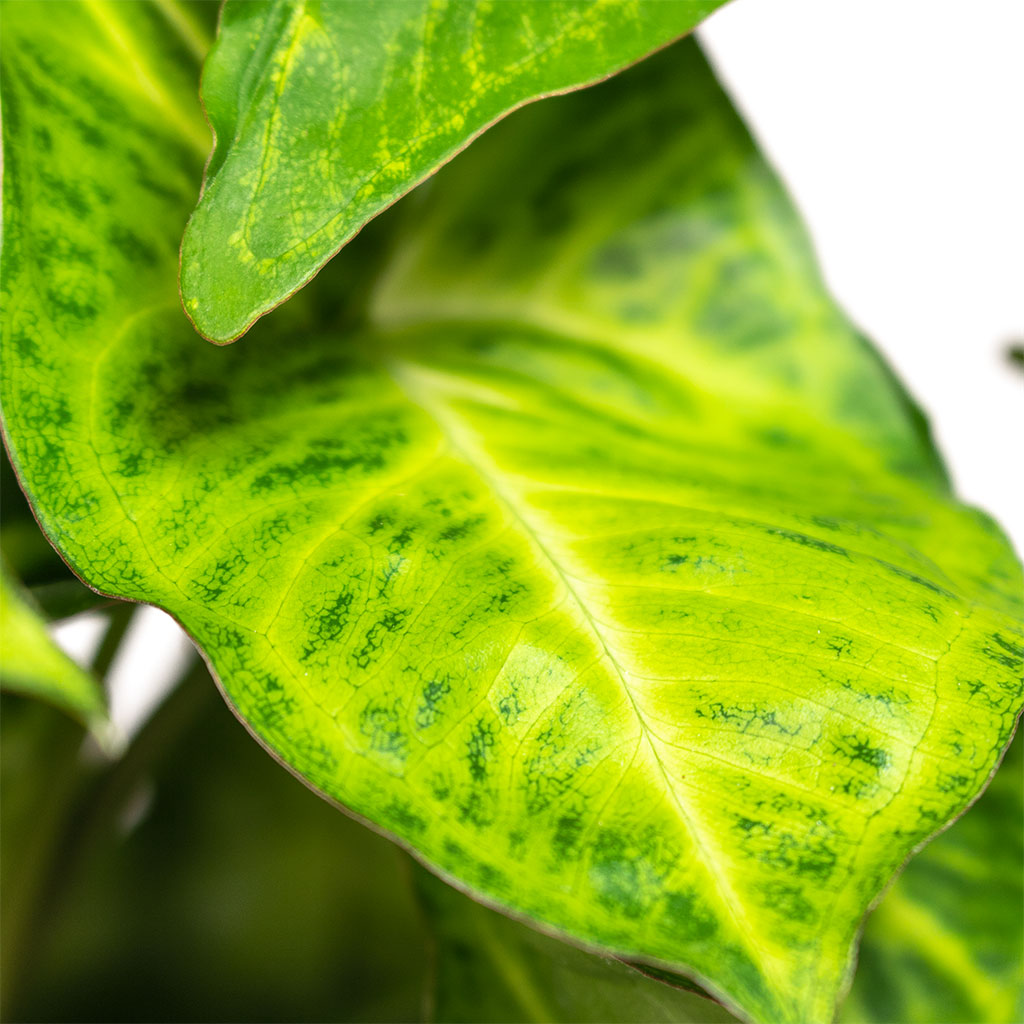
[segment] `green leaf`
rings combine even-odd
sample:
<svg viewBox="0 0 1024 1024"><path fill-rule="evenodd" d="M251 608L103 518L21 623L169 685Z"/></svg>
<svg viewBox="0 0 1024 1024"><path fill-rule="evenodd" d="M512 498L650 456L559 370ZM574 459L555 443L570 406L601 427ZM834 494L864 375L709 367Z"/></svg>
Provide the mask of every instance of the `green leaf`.
<svg viewBox="0 0 1024 1024"><path fill-rule="evenodd" d="M516 0L494 3L487 0L376 0L372 3L323 3L307 0L254 4L228 0L223 10L218 40L204 69L202 94L216 140L199 205L184 235L180 283L187 311L202 334L219 343L233 340L304 284L371 219L430 175L496 121L523 104L603 79L691 29L724 0Z"/></svg>
<svg viewBox="0 0 1024 1024"><path fill-rule="evenodd" d="M233 705L265 744L313 786L373 822L484 899L591 945L683 970L751 1019L800 1023L832 1017L861 915L909 852L965 806L994 767L1021 701L1021 571L1008 544L987 518L952 499L916 409L826 297L793 214L692 43L678 46L601 86L529 108L485 136L386 225L403 232L370 300L363 331L316 324L332 293L290 307L237 350L201 345L177 307L174 247L197 162L151 92L109 77L87 59L96 32L87 21L55 29L50 6L15 5L4 15L5 279L2 394L11 453L46 531L94 587L166 607L202 645ZM123 31L144 35L148 8L122 6ZM359 242L345 250L354 267L364 258ZM127 230L140 245L109 244Z"/></svg>
<svg viewBox="0 0 1024 1024"><path fill-rule="evenodd" d="M724 1008L699 994L649 978L623 962L589 953L548 936L478 904L422 870L416 870L416 886L435 937L435 967L430 996L431 1019L443 1024L498 1024L533 1021L548 1024L614 1024L670 1022L674 1024L714 1024L736 1020Z"/></svg>
<svg viewBox="0 0 1024 1024"><path fill-rule="evenodd" d="M38 606L47 620L56 620L96 608L107 601L85 586L74 576L40 530L21 491L5 450L0 445L0 556L10 572L28 591L31 604Z"/></svg>
<svg viewBox="0 0 1024 1024"><path fill-rule="evenodd" d="M1024 1017L1024 845L1020 824L1024 816L1024 736L1018 732L990 786L971 810L911 861L867 921L852 990L842 1005L841 1024L890 1024L906 1020L926 1024L1010 1024ZM589 954L488 910L422 871L416 871L416 883L437 941L433 995L434 1019L441 1021L731 1021L732 1015L696 995L647 980L620 962Z"/></svg>
<svg viewBox="0 0 1024 1024"><path fill-rule="evenodd" d="M3 652L0 668L0 684L6 689L41 698L62 708L98 733L103 734L106 715L104 697L97 681L67 656L54 642L41 615L11 576L4 565L0 562L0 648Z"/></svg>
<svg viewBox="0 0 1024 1024"><path fill-rule="evenodd" d="M74 578L40 530L21 491L5 450L0 447L0 552L10 571L28 587L55 582L65 582Z"/></svg>
<svg viewBox="0 0 1024 1024"><path fill-rule="evenodd" d="M913 1021L922 1024L1012 1024L1024 1019L1024 838L1020 824L1024 819L1024 736L1019 731L998 772L978 803L951 829L933 841L904 871L867 921L853 987L841 1013L842 1024L886 1024L893 1021Z"/></svg>

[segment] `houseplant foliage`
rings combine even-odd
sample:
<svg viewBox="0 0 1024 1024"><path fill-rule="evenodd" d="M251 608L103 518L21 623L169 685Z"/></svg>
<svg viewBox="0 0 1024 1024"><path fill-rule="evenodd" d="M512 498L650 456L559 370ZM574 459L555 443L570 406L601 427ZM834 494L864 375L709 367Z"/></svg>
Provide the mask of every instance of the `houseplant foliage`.
<svg viewBox="0 0 1024 1024"><path fill-rule="evenodd" d="M182 243L182 295L185 308L203 334L216 341L232 340L311 277L370 218L402 196L496 120L521 104L605 77L686 32L724 1L706 0L664 3L656 0L563 0L558 3L434 3L429 0L385 0L369 4L285 2L225 5L216 47L205 70L203 98L217 144L206 170L203 196Z"/></svg>
<svg viewBox="0 0 1024 1024"><path fill-rule="evenodd" d="M197 679L178 690L132 745L133 750L104 769L99 780L110 791L115 776L134 778L119 804L106 800L107 827L91 825L92 848L78 854L69 872L65 844L59 867L66 891L27 960L15 955L11 922L4 920L4 996L15 1020L177 1019L413 1020L419 1016L424 977L431 1020L714 1021L730 1018L721 1007L554 940L437 884L419 896L428 903L430 942L391 845L321 802L262 754L221 705L208 680ZM1021 1015L1005 1004L1020 994L1021 896L1021 743L1018 737L990 788L960 822L917 855L867 922L853 988L841 1009L841 1021L1014 1021ZM61 780L60 762L73 757L82 737L54 711L5 704L0 719L3 784L0 874L5 918L13 914L11 893L25 889L25 836L39 837L40 816ZM142 792L152 809L127 836L108 819L121 819ZM126 763L151 747L156 736L162 748L141 773ZM76 806L72 840L101 801Z"/></svg>
<svg viewBox="0 0 1024 1024"><path fill-rule="evenodd" d="M75 572L100 593L158 604L178 618L203 650L230 704L267 748L315 789L390 834L453 885L560 938L690 978L743 1020L829 1021L850 979L854 940L866 910L908 855L968 806L998 765L1022 700L1021 570L1007 542L985 515L957 504L916 407L826 296L798 222L693 42L682 41L596 87L529 106L487 132L425 186L374 222L308 287L231 349L206 345L185 317L177 290L178 249L209 148L195 85L206 42L190 10L165 5L11 5L3 31L4 193L3 397L5 441L39 522ZM310 277L336 248L500 114L531 97L602 77L687 29L713 5L661 4L652 37L623 36L608 6L607 46L556 27L544 36L576 43L452 133L448 109L436 147L347 146L344 178L378 170L387 186L354 201L330 179L311 205L324 163L280 140L308 138L307 107L344 140L349 92L326 123L317 75L385 74L355 47L340 71L331 64L331 7L319 22L304 5L229 5L203 81L218 144L181 253L184 303L211 338L228 339ZM984 994L1009 991L1020 969L985 937L1004 907L965 920L957 901L939 898L933 914L960 949L965 1004L1011 1020L1015 998ZM906 892L874 946L880 976L904 955L941 972L942 956L897 938L923 900L908 871ZM407 85L386 80L361 122L369 139L384 116L398 146L411 129L389 112ZM920 1012L913 982L891 981L892 1005L855 990L850 1013ZM431 52L474 52L457 19L443 20L410 67L428 73ZM445 910L434 893L442 935L477 909Z"/></svg>
<svg viewBox="0 0 1024 1024"><path fill-rule="evenodd" d="M100 726L104 715L104 701L98 682L73 662L51 639L43 619L30 594L25 592L0 562L0 635L5 636L3 675L5 688L23 692L58 704L86 723Z"/></svg>

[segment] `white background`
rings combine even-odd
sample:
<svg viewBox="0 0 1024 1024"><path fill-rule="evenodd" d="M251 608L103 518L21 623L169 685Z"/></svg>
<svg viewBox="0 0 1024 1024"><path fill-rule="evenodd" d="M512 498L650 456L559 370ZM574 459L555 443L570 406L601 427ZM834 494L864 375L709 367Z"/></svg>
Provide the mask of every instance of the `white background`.
<svg viewBox="0 0 1024 1024"><path fill-rule="evenodd" d="M1024 375L1010 368L1004 352L1011 339L1024 339L1024 0L975 0L971 3L926 0L736 0L708 20L698 34L754 134L788 186L808 225L832 291L854 321L878 344L928 414L961 496L993 514L1024 552ZM145 609L111 674L112 715L124 734L130 733L172 683L189 648L173 621L152 609ZM102 625L77 622L61 627L59 636L87 660Z"/></svg>
<svg viewBox="0 0 1024 1024"><path fill-rule="evenodd" d="M889 360L928 415L961 497L993 514L1024 553L1024 374L1009 367L1004 349L1024 335L1024 0L735 0L711 17L697 33L724 83L806 219L832 293Z"/></svg>

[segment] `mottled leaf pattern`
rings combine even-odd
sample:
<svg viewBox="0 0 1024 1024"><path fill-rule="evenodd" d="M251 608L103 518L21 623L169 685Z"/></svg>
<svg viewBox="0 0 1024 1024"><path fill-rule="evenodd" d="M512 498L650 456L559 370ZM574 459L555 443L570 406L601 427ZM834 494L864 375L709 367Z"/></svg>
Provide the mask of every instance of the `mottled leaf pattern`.
<svg viewBox="0 0 1024 1024"><path fill-rule="evenodd" d="M201 332L217 342L231 340L302 285L369 220L438 168L492 123L523 103L603 78L691 29L724 0L381 0L338 3L298 0L257 3L228 0L223 11L219 36L203 73L203 98L216 138L201 201L186 231L182 251L181 285L187 311Z"/></svg>
<svg viewBox="0 0 1024 1024"><path fill-rule="evenodd" d="M967 814L913 859L869 918L861 943L855 980L838 1016L841 1024L954 1024L1012 1024L1024 1017L1024 850L1020 826L1024 816L1024 737L1017 735L988 790ZM587 1021L728 1021L736 1018L706 1000L642 978L624 964L588 954L491 912L420 871L415 880L437 940L432 998L433 1019L440 1022L546 1020Z"/></svg>
<svg viewBox="0 0 1024 1024"><path fill-rule="evenodd" d="M0 553L12 574L30 588L55 582L65 582L73 578L67 567L41 532L21 491L5 450L0 446Z"/></svg>
<svg viewBox="0 0 1024 1024"><path fill-rule="evenodd" d="M331 291L311 289L236 349L203 346L180 313L174 286L175 245L198 166L192 147L136 73L159 81L157 58L113 81L83 58L98 30L79 7L73 29L54 27L53 6L16 5L5 16L5 295L3 401L12 456L49 534L92 585L168 608L202 644L232 703L264 743L315 787L387 830L479 896L589 944L682 969L751 1019L800 1023L831 1018L861 914L902 860L976 794L1007 741L1021 700L1021 569L996 527L952 498L917 414L885 369L829 303L787 203L692 44L680 45L594 89L532 106L487 134L394 217L405 231L362 319L317 328ZM123 28L145 39L149 10L118 6Z"/></svg>

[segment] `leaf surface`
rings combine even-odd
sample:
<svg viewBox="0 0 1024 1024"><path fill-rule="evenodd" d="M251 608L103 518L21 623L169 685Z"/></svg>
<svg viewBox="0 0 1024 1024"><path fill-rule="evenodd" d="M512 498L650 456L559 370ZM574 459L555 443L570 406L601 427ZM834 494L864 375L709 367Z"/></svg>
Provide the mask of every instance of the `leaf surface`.
<svg viewBox="0 0 1024 1024"><path fill-rule="evenodd" d="M0 449L0 552L11 573L28 588L55 582L65 582L74 578L67 567L41 532L21 491L5 450Z"/></svg>
<svg viewBox="0 0 1024 1024"><path fill-rule="evenodd" d="M41 610L45 619L52 621L93 609L106 601L74 576L41 531L19 486L5 450L0 445L0 555L11 577L19 581L28 592L30 602Z"/></svg>
<svg viewBox="0 0 1024 1024"><path fill-rule="evenodd" d="M186 309L200 331L215 342L231 341L311 278L363 225L432 173L490 125L524 103L602 79L689 31L723 0L503 0L376 0L372 3L328 3L288 0L257 4L228 0L223 10L218 40L204 69L202 94L216 140L199 205L185 233L182 250L181 285Z"/></svg>
<svg viewBox="0 0 1024 1024"><path fill-rule="evenodd" d="M882 364L827 300L792 212L693 44L679 45L604 85L527 109L489 133L388 222L402 231L358 331L322 320L330 292L289 306L238 350L201 345L176 305L174 251L198 161L147 91L110 80L66 47L88 47L96 31L86 21L57 35L48 6L16 5L5 24L5 295L3 397L10 451L44 526L74 567L98 589L166 607L203 646L232 704L261 740L314 787L391 833L432 866L485 899L597 947L682 969L751 1019L802 1022L831 1019L861 915L906 855L976 794L1006 743L1021 699L1021 569L997 528L953 499L917 413ZM141 38L151 11L131 5L115 10ZM52 146L39 160L41 128Z"/></svg>
<svg viewBox="0 0 1024 1024"><path fill-rule="evenodd" d="M430 996L430 1019L445 1024L512 1024L516 1022L542 1022L546 1024L628 1024L634 1022L677 1024L717 1024L736 1020L724 1008L697 993L657 981L619 961L589 953L548 936L485 907L460 894L424 870L416 870L416 886L436 941L435 967Z"/></svg>

